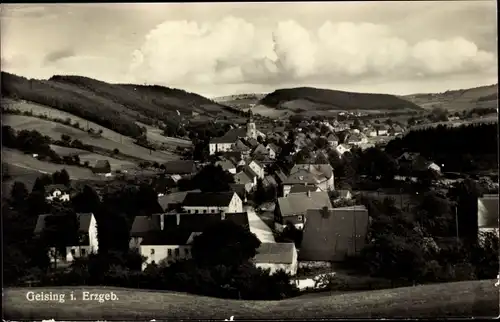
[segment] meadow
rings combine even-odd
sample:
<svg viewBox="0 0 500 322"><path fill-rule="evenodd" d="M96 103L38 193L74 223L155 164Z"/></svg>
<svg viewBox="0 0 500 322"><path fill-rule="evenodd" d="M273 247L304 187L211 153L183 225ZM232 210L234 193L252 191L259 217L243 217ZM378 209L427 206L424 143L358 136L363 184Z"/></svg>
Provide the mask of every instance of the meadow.
<svg viewBox="0 0 500 322"><path fill-rule="evenodd" d="M55 151L59 156L64 157L62 156L78 155L81 163L82 164L87 161L91 167L99 160L106 160L110 163L112 171L119 170L126 170L138 167L132 162L98 154L83 150L73 148L63 147L55 145L50 145L51 149Z"/></svg>
<svg viewBox="0 0 500 322"><path fill-rule="evenodd" d="M223 320L233 316L234 320L249 319L292 319L347 318L416 318L459 317L496 317L499 313L499 304L498 288L494 286L495 280L482 280L417 286L382 290L336 294L326 293L322 296L301 296L280 301L249 301L220 299L174 292L104 287L48 287L12 288L4 289L4 319L40 319L73 320L81 319L100 320L189 319L210 319ZM55 302L27 301L26 296L27 291L66 294L66 301L62 303ZM83 301L82 296L83 291L94 293L114 292L118 299L101 303L94 301ZM72 291L75 297L74 301L67 300Z"/></svg>

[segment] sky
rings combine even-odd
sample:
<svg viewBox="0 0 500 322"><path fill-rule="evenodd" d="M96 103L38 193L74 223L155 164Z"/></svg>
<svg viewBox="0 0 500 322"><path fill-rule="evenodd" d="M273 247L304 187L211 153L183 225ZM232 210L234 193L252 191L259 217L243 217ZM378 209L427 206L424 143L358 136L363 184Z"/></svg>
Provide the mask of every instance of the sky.
<svg viewBox="0 0 500 322"><path fill-rule="evenodd" d="M496 0L442 1L346 2L242 3L56 4L1 4L1 70L41 80L56 75L80 75L114 83L156 84L183 89L210 97L243 93L268 93L280 88L306 86L360 92L395 94L399 95L467 88L498 83Z"/></svg>

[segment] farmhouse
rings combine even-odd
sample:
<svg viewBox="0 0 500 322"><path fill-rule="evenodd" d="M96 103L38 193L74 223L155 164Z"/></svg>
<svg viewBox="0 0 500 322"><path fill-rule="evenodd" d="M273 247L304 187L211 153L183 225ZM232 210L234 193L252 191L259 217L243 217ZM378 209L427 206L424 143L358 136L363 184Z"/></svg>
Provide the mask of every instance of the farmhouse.
<svg viewBox="0 0 500 322"><path fill-rule="evenodd" d="M363 206L350 206L352 207L330 208L326 207L318 209L309 209L307 212L307 220L304 226L303 238L299 257L301 261L343 261L348 256L352 256L356 254L364 247L369 221L368 210Z"/></svg>
<svg viewBox="0 0 500 322"><path fill-rule="evenodd" d="M287 196L294 185L314 186L323 191L329 191L334 189L334 176L333 169L330 164L295 164L290 173L290 174L283 183L283 196Z"/></svg>
<svg viewBox="0 0 500 322"><path fill-rule="evenodd" d="M162 208L164 212L175 211L181 211L182 207L182 205L185 199L187 194L191 192L194 193L198 193L202 191L198 189L195 190L175 192L165 195L158 197L158 203Z"/></svg>
<svg viewBox="0 0 500 322"><path fill-rule="evenodd" d="M111 174L111 166L108 160L98 160L95 165L92 169L93 172L97 174Z"/></svg>
<svg viewBox="0 0 500 322"><path fill-rule="evenodd" d="M65 248L65 253L61 254L56 251L56 247L51 247L49 250L49 258L52 263L71 263L75 258L84 257L91 253L95 253L98 251L97 224L94 215L91 213L78 213L76 216L78 226L76 235L74 241L69 241ZM44 238L45 237L49 237L49 243L51 243L50 239L53 229L59 230L63 229L67 229L68 220L68 216L58 216L50 214L38 215L38 217L34 232L35 236ZM55 228L48 228L52 226Z"/></svg>
<svg viewBox="0 0 500 322"><path fill-rule="evenodd" d="M192 160L175 160L164 163L165 171L164 169L165 174L172 175L177 175L182 176L191 175L197 172L197 168L195 162Z"/></svg>
<svg viewBox="0 0 500 322"><path fill-rule="evenodd" d="M294 243L261 243L260 247L257 249L257 253L253 259L255 266L262 269L269 269L271 274L275 273L280 269L293 276L296 275L298 266L297 254L297 250Z"/></svg>
<svg viewBox="0 0 500 322"><path fill-rule="evenodd" d="M327 192L323 191L318 192L294 193L284 197L278 198L274 212L275 228L280 231L289 222L299 229L304 227L306 212L307 214L308 209L315 209L319 207L324 207L333 208Z"/></svg>
<svg viewBox="0 0 500 322"><path fill-rule="evenodd" d="M143 265L143 269L149 264L158 264L162 263L168 265L178 260L191 257L191 245L195 237L211 226L223 220L231 221L238 225L249 229L249 223L246 211L239 213L217 213L201 216L193 214L159 214L146 218L149 216L138 216L134 222L131 233L132 238L131 243L131 248L138 248L142 256L147 258Z"/></svg>
<svg viewBox="0 0 500 322"><path fill-rule="evenodd" d="M186 196L182 204L182 206L185 212L193 214L206 214L223 212L228 213L238 213L243 211L242 199L234 192L189 192Z"/></svg>

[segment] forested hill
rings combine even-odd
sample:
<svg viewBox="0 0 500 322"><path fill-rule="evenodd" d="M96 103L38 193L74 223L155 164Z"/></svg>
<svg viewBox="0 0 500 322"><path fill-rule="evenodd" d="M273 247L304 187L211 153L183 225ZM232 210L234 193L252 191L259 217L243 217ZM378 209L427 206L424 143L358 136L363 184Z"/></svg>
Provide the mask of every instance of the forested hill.
<svg viewBox="0 0 500 322"><path fill-rule="evenodd" d="M126 84L112 84L81 76L54 76L47 80L41 80L29 79L2 71L1 78L1 88L2 96L29 101L68 112L125 135L135 137L141 135L142 129L136 122L151 124L160 120L168 126L177 127L183 118L188 119L194 112L207 117L223 116L230 117L236 117L238 112L233 109L215 102L200 95L169 87Z"/></svg>
<svg viewBox="0 0 500 322"><path fill-rule="evenodd" d="M279 89L267 95L260 100L260 104L270 107L277 108L285 108L291 103L298 101L302 103L304 109L313 110L348 110L396 110L400 111L407 110L413 110L418 111L422 108L413 103L393 95L385 94L378 94L358 93L308 87L300 87L296 88Z"/></svg>

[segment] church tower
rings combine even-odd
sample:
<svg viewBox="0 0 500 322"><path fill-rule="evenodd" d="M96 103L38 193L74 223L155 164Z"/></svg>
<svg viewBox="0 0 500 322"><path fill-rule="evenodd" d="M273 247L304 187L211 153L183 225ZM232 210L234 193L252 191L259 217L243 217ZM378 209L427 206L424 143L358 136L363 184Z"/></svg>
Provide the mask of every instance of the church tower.
<svg viewBox="0 0 500 322"><path fill-rule="evenodd" d="M248 120L247 125L246 137L249 138L257 139L257 133L255 124L253 120L253 114L251 110L249 111L250 115Z"/></svg>

